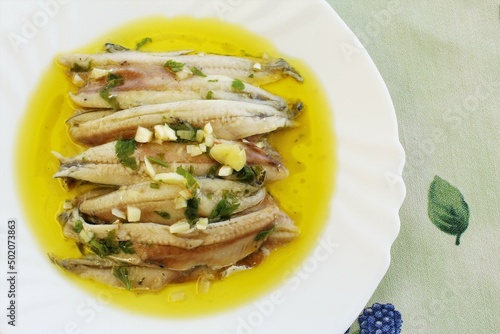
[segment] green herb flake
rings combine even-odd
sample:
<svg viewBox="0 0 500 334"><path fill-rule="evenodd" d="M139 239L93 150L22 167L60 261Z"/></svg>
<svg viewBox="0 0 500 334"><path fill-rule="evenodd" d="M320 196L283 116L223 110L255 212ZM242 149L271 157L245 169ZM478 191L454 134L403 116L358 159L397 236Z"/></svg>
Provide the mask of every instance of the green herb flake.
<svg viewBox="0 0 500 334"><path fill-rule="evenodd" d="M115 147L115 153L118 159L123 166L129 168L133 170L137 170L138 166L135 157L132 156L137 148L137 142L133 139L125 139L123 140L117 140Z"/></svg>
<svg viewBox="0 0 500 334"><path fill-rule="evenodd" d="M80 219L76 221L73 227L73 231L77 233L80 233L83 229L83 223Z"/></svg>
<svg viewBox="0 0 500 334"><path fill-rule="evenodd" d="M143 46L147 44L152 42L152 39L150 37L146 37L144 38L140 41L136 43L136 50L138 50Z"/></svg>
<svg viewBox="0 0 500 334"><path fill-rule="evenodd" d="M164 65L165 68L171 72L175 74L183 69L185 64L180 62L177 62L173 60L168 60Z"/></svg>
<svg viewBox="0 0 500 334"><path fill-rule="evenodd" d="M91 66L92 61L89 61L89 62L86 67L84 67L79 64L75 62L71 68L70 71L75 72L86 72L90 71L92 67Z"/></svg>
<svg viewBox="0 0 500 334"><path fill-rule="evenodd" d="M171 217L169 213L164 211L154 211L154 213L158 215L162 218L166 220L170 219Z"/></svg>
<svg viewBox="0 0 500 334"><path fill-rule="evenodd" d="M150 188L155 189L159 189L160 187L159 183L150 183Z"/></svg>
<svg viewBox="0 0 500 334"><path fill-rule="evenodd" d="M120 109L120 106L118 101L117 100L117 96L111 92L111 89L115 87L119 86L123 84L123 79L120 75L112 73L108 73L107 77L106 78L106 86L99 91L99 93L100 97L104 99L114 110L116 110Z"/></svg>
<svg viewBox="0 0 500 334"><path fill-rule="evenodd" d="M214 82L212 83L218 82L218 79L211 79L207 81L210 82Z"/></svg>
<svg viewBox="0 0 500 334"><path fill-rule="evenodd" d="M248 76L250 78L254 78L254 74L253 73Z"/></svg>
<svg viewBox="0 0 500 334"><path fill-rule="evenodd" d="M113 275L121 281L127 290L131 289L132 282L129 277L129 273L127 267L121 266L116 266L114 267L113 268Z"/></svg>
<svg viewBox="0 0 500 334"><path fill-rule="evenodd" d="M93 252L97 255L101 257L104 257L110 254L110 252L105 243L100 240L94 239L93 239L89 241L89 245L92 251Z"/></svg>
<svg viewBox="0 0 500 334"><path fill-rule="evenodd" d="M209 217L210 222L214 222L229 219L232 213L237 210L240 204L237 201L234 195L230 194L226 194L218 203L211 213Z"/></svg>
<svg viewBox="0 0 500 334"><path fill-rule="evenodd" d="M200 199L196 197L194 197L187 200L187 206L185 212L185 216L188 221L188 222L193 223L198 217Z"/></svg>
<svg viewBox="0 0 500 334"><path fill-rule="evenodd" d="M217 177L218 175L218 171L219 169L222 165L218 163L217 163L213 165L212 165L207 173L207 177L213 179Z"/></svg>
<svg viewBox="0 0 500 334"><path fill-rule="evenodd" d="M133 250L133 245L132 241L128 240L124 241L119 241L118 243L118 247L123 253L130 254L134 254L135 252L134 248ZM118 251L117 253L119 253Z"/></svg>
<svg viewBox="0 0 500 334"><path fill-rule="evenodd" d="M428 215L434 225L444 232L448 234L456 236L456 245L460 245L460 237L465 232L468 227L469 221L469 208L461 192L447 181L437 176L435 176L430 186L428 196Z"/></svg>
<svg viewBox="0 0 500 334"><path fill-rule="evenodd" d="M176 171L177 173L178 174L184 177L187 181L186 188L192 192L198 188L200 186L199 185L195 177L191 173L187 171L181 166L179 166Z"/></svg>
<svg viewBox="0 0 500 334"><path fill-rule="evenodd" d="M244 84L241 80L235 79L234 81L233 79L232 85L232 89L233 87L236 91L237 90L241 91L245 89L245 85Z"/></svg>
<svg viewBox="0 0 500 334"><path fill-rule="evenodd" d="M150 161L150 162L155 163L164 167L169 167L169 165L165 162L159 159L158 159L150 156L146 158Z"/></svg>
<svg viewBox="0 0 500 334"><path fill-rule="evenodd" d="M247 184L256 185L262 185L265 179L266 172L264 168L261 166L251 166L245 165L240 171L236 172L236 177L239 182L242 182Z"/></svg>
<svg viewBox="0 0 500 334"><path fill-rule="evenodd" d="M213 93L212 91L208 91L206 95L206 99L209 100L213 99Z"/></svg>
<svg viewBox="0 0 500 334"><path fill-rule="evenodd" d="M276 226L277 225L273 225L273 227L267 230L262 231L257 234L255 238L255 241L260 241L266 238L275 230Z"/></svg>
<svg viewBox="0 0 500 334"><path fill-rule="evenodd" d="M206 77L206 76L201 70L196 67L192 67L191 70L191 71L194 75L202 77Z"/></svg>

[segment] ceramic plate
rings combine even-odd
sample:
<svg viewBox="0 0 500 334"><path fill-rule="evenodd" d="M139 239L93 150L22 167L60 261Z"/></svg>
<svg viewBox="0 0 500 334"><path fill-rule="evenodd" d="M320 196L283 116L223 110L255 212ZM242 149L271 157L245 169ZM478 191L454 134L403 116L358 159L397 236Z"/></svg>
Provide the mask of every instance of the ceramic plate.
<svg viewBox="0 0 500 334"><path fill-rule="evenodd" d="M2 32L0 66L0 101L2 144L0 226L1 310L0 328L2 333L100 333L109 328L114 333L308 333L344 333L366 304L388 268L390 261L390 248L399 231L398 211L405 195L405 188L401 176L404 160L404 152L399 142L395 112L384 82L365 50L349 29L326 2L319 0L289 0L257 1L231 0L163 1L87 1L67 0L11 1L2 0L0 6ZM271 40L280 52L304 60L314 72L326 91L334 116L334 127L338 141L336 187L330 207L330 218L317 244L294 277L294 285L279 285L272 291L240 307L205 317L174 320L128 313L102 302L98 303L84 291L67 281L37 248L36 237L26 225L18 197L14 178L14 140L29 97L42 72L60 51L75 49L93 40L102 33L131 20L158 14L172 16L216 17L240 25ZM8 278L8 221L17 219L17 244L16 327L7 324L9 284L4 284Z"/></svg>

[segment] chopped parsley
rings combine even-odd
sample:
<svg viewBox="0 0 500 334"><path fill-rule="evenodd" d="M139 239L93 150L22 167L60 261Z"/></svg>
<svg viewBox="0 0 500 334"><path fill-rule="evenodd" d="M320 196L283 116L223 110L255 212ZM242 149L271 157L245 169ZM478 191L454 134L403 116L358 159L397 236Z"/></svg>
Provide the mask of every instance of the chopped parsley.
<svg viewBox="0 0 500 334"><path fill-rule="evenodd" d="M219 79L211 79L207 81L210 82L214 82L214 83L219 81L217 80Z"/></svg>
<svg viewBox="0 0 500 334"><path fill-rule="evenodd" d="M137 148L137 142L133 139L125 139L123 140L117 140L115 147L115 153L118 159L123 166L129 168L133 170L137 170L138 166L135 157L132 156Z"/></svg>
<svg viewBox="0 0 500 334"><path fill-rule="evenodd" d="M73 227L73 231L77 233L80 233L83 229L83 222L81 220L77 220L74 225Z"/></svg>
<svg viewBox="0 0 500 334"><path fill-rule="evenodd" d="M116 230L111 230L108 234L105 239L98 239L94 238L90 240L89 245L92 251L96 254L101 257L107 256L111 254L117 254L123 252L129 254L134 254L135 252L132 242L130 240L124 241L118 241L116 235Z"/></svg>
<svg viewBox="0 0 500 334"><path fill-rule="evenodd" d="M86 67L84 67L79 64L75 62L71 68L70 70L73 72L87 72L91 70L91 65L92 61L89 61L89 62Z"/></svg>
<svg viewBox="0 0 500 334"><path fill-rule="evenodd" d="M159 183L150 183L150 188L155 189L159 189L160 187Z"/></svg>
<svg viewBox="0 0 500 334"><path fill-rule="evenodd" d="M244 84L241 80L236 79L234 80L233 80L232 84L232 88L236 90L238 90L240 91L245 89L245 85Z"/></svg>
<svg viewBox="0 0 500 334"><path fill-rule="evenodd" d="M127 290L130 290L131 288L132 281L130 280L129 275L128 268L124 266L114 266L113 269L113 275L121 281Z"/></svg>
<svg viewBox="0 0 500 334"><path fill-rule="evenodd" d="M198 217L198 213L200 201L200 199L196 197L194 197L187 200L187 206L185 212L185 216L188 221L191 225Z"/></svg>
<svg viewBox="0 0 500 334"><path fill-rule="evenodd" d="M245 165L240 171L236 172L236 177L238 181L248 184L255 185L260 185L264 183L266 173L265 169L261 166L251 166Z"/></svg>
<svg viewBox="0 0 500 334"><path fill-rule="evenodd" d="M211 213L209 217L210 222L215 222L229 219L232 213L237 210L240 204L237 201L234 195L230 194L226 194L218 203Z"/></svg>
<svg viewBox="0 0 500 334"><path fill-rule="evenodd" d="M140 41L136 43L136 50L138 50L143 46L147 44L152 42L152 39L149 37L145 37L147 38L144 38Z"/></svg>
<svg viewBox="0 0 500 334"><path fill-rule="evenodd" d="M155 163L164 167L169 167L169 165L165 162L159 159L158 159L150 156L146 158L150 161L150 162Z"/></svg>
<svg viewBox="0 0 500 334"><path fill-rule="evenodd" d="M206 95L206 99L209 100L213 99L213 93L212 91L208 91Z"/></svg>
<svg viewBox="0 0 500 334"><path fill-rule="evenodd" d="M176 171L177 173L178 174L184 177L187 181L186 188L192 192L193 193L199 186L199 185L196 179L191 172L186 171L182 166L179 166Z"/></svg>
<svg viewBox="0 0 500 334"><path fill-rule="evenodd" d="M191 71L194 75L202 77L206 77L206 76L201 70L196 67L192 67L191 70Z"/></svg>
<svg viewBox="0 0 500 334"><path fill-rule="evenodd" d="M183 69L185 64L180 62L177 62L173 60L168 60L164 65L165 68L171 72L175 74Z"/></svg>
<svg viewBox="0 0 500 334"><path fill-rule="evenodd" d="M266 238L275 230L276 226L277 225L273 225L273 227L267 230L262 231L257 234L255 238L255 241L260 241Z"/></svg>
<svg viewBox="0 0 500 334"><path fill-rule="evenodd" d="M161 217L162 218L166 220L170 219L171 217L169 213L165 211L154 211L154 213L155 213Z"/></svg>
<svg viewBox="0 0 500 334"><path fill-rule="evenodd" d="M111 92L111 89L115 87L119 86L123 84L123 79L120 75L109 72L106 78L106 86L99 91L99 93L100 97L104 99L114 110L116 110L120 109L120 106L116 98L116 95Z"/></svg>

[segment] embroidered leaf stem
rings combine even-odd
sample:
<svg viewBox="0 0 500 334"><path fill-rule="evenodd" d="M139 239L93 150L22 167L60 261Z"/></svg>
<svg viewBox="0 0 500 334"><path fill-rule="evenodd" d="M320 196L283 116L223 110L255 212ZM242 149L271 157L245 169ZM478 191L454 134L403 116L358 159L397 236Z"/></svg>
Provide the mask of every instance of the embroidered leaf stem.
<svg viewBox="0 0 500 334"><path fill-rule="evenodd" d="M437 176L435 176L430 186L428 196L428 214L433 224L445 233L456 236L456 245L460 245L460 237L467 229L469 222L469 208L461 192L447 181Z"/></svg>

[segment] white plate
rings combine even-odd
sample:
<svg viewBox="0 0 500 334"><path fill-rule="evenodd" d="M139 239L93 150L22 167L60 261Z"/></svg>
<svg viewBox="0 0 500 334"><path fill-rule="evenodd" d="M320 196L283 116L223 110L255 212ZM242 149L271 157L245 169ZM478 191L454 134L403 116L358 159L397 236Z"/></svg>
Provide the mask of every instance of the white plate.
<svg viewBox="0 0 500 334"><path fill-rule="evenodd" d="M0 67L1 99L0 103L3 162L0 166L2 199L0 203L0 243L1 297L7 296L6 222L11 218L18 218L19 280L17 290L17 327L7 325L5 298L0 299L2 312L0 327L1 333L99 333L109 328L116 333L327 333L343 333L356 318L376 288L389 266L391 246L399 231L398 211L405 195L405 188L401 176L404 160L404 152L399 142L395 114L389 94L375 66L357 39L327 3L320 0L300 0L247 1L241 0L151 1L79 1L75 0L11 1L1 0L0 7L2 32ZM281 52L306 60L325 88L334 111L334 124L338 142L338 170L336 190L331 206L331 216L319 243L295 278L294 290L286 285L277 287L274 292L239 308L204 318L168 320L127 313L94 300L61 277L35 246L35 238L23 222L23 214L16 199L17 195L13 178L13 142L26 102L42 71L59 51L77 48L117 25L144 16L161 13L167 16L188 15L199 17L218 17L243 26L270 39Z"/></svg>

